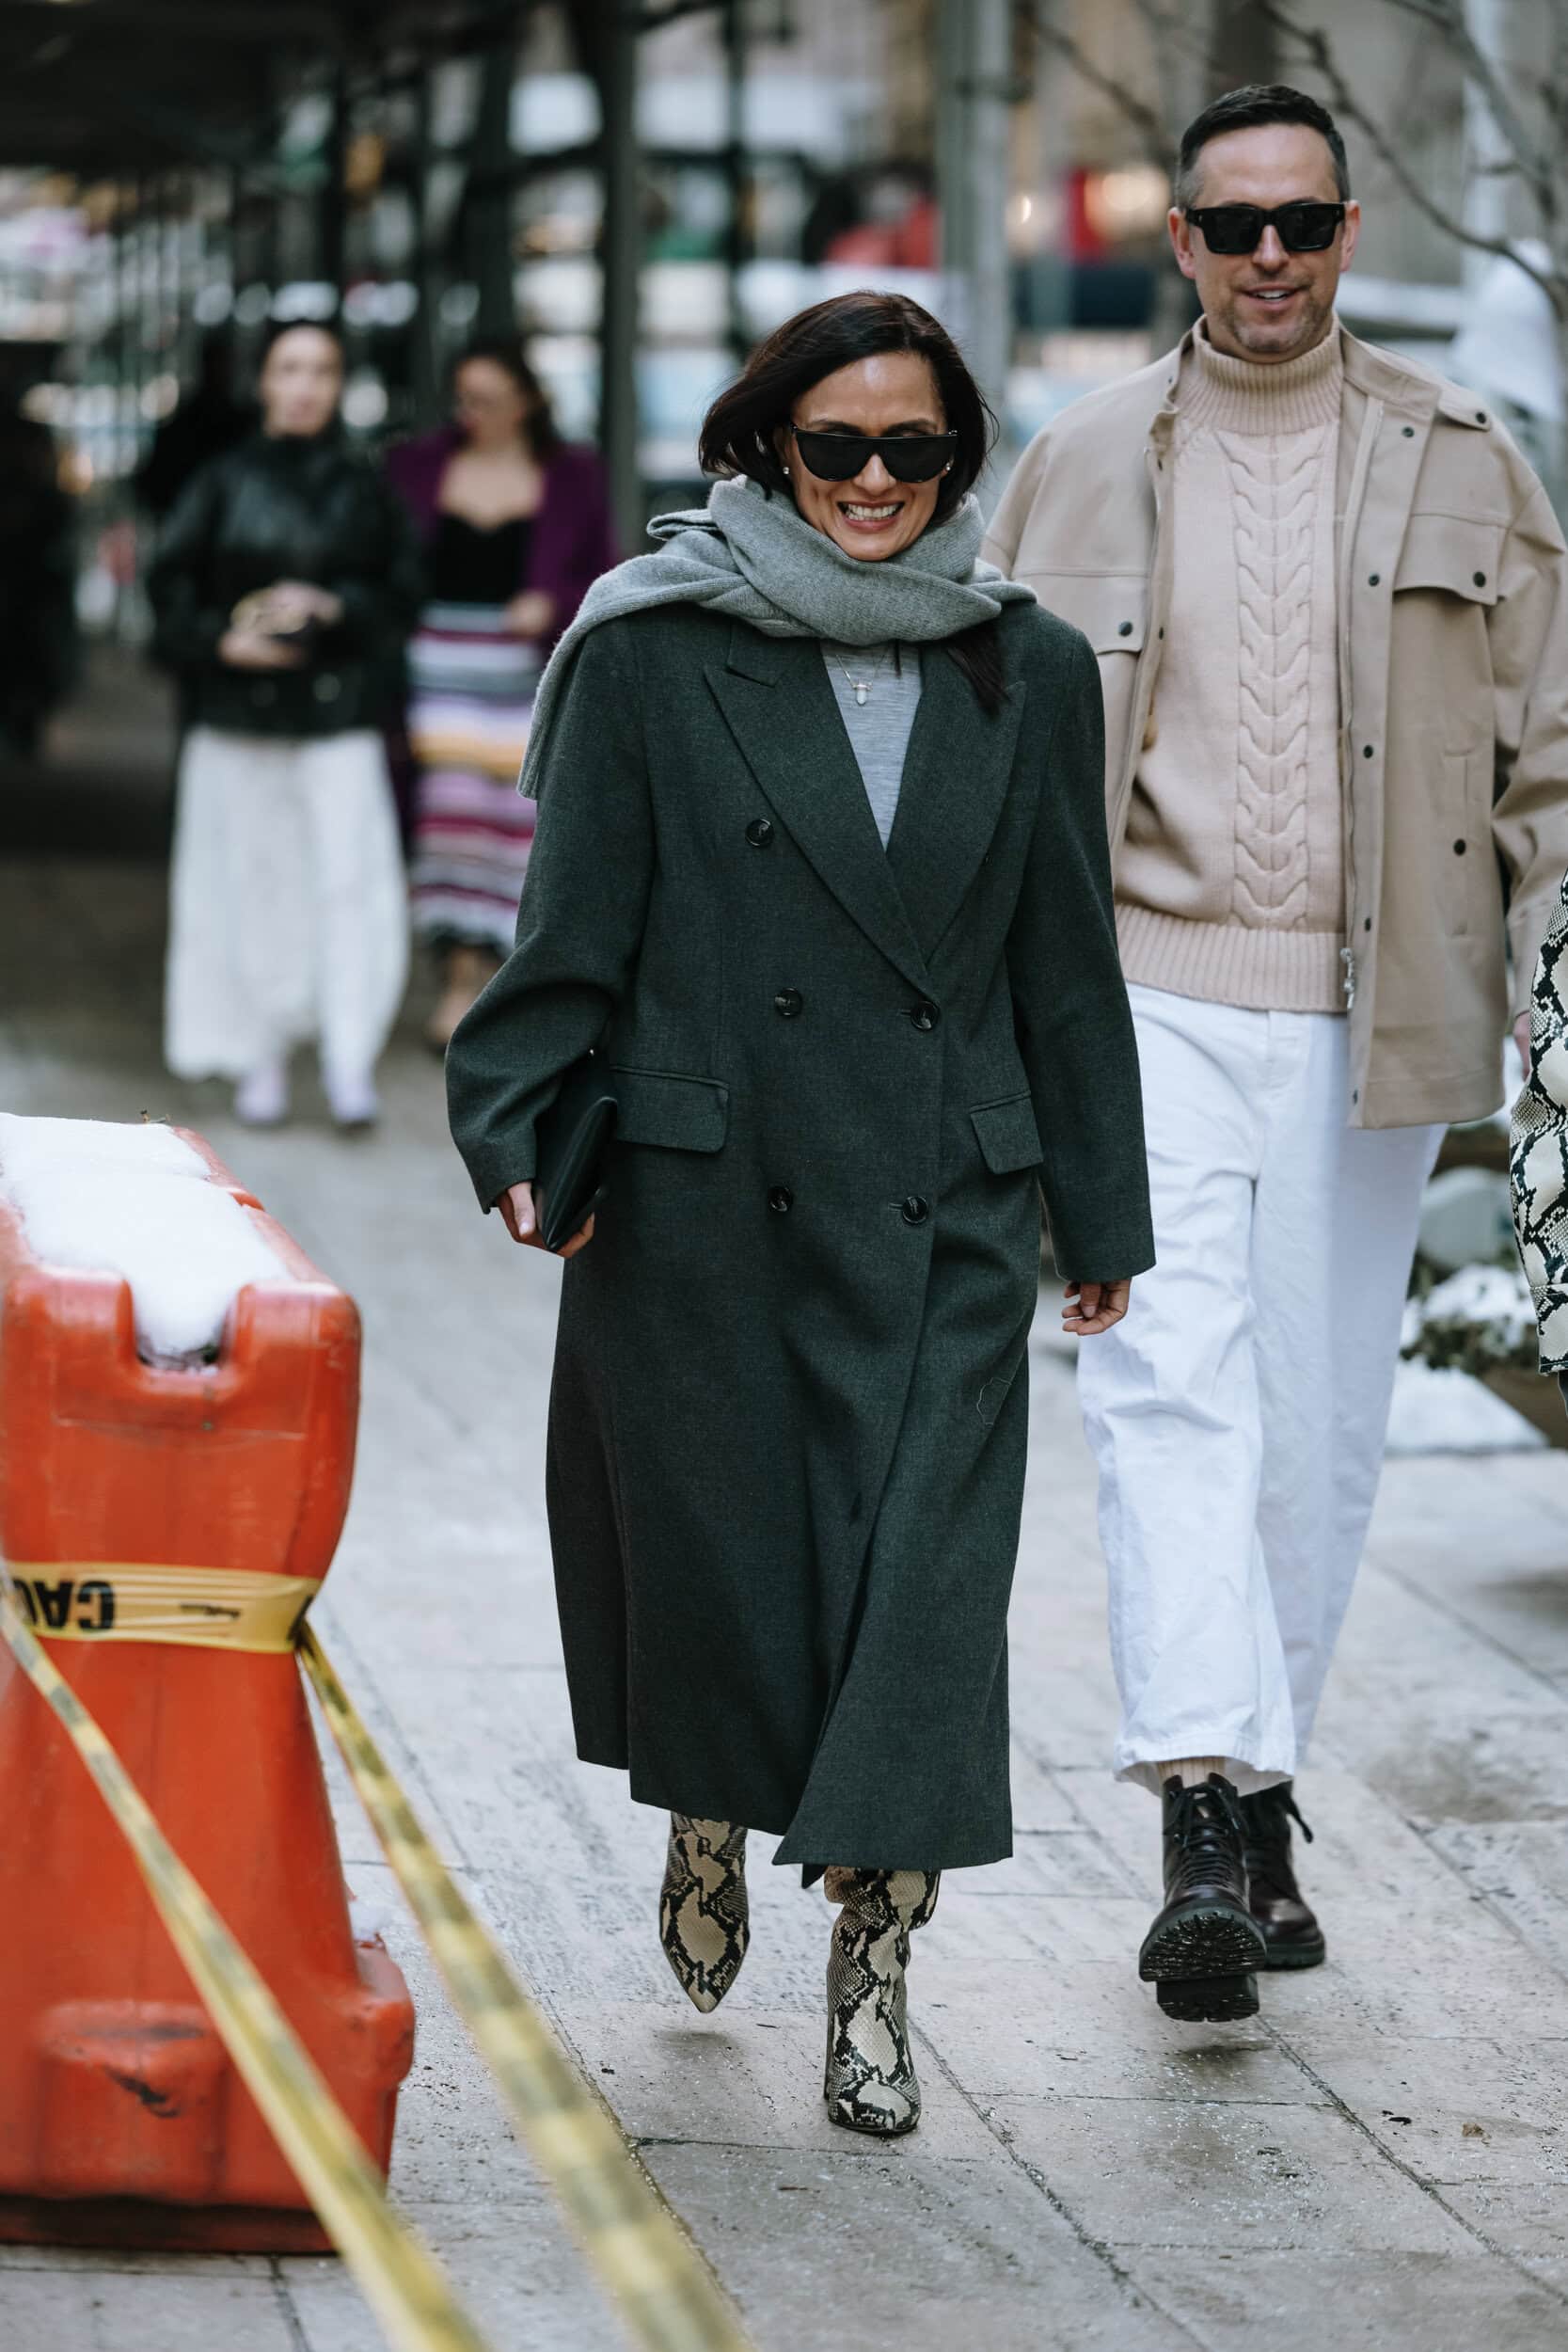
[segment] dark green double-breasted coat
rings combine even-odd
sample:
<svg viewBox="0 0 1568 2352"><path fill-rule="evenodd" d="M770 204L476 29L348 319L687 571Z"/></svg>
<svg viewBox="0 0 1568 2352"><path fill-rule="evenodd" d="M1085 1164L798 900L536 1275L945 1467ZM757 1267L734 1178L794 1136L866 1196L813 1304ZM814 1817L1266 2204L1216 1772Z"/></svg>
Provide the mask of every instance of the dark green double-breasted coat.
<svg viewBox="0 0 1568 2352"><path fill-rule="evenodd" d="M584 641L551 734L515 952L460 1027L448 1058L452 1127L483 1204L534 1172L534 1127L571 1062L597 1042L613 1062L622 1111L595 1239L563 1272L546 1483L559 1602L579 1754L628 1771L636 1798L784 1834L780 1862L931 1868L986 1862L1010 1851L1006 1629L1026 1454L1026 1340L1037 1293L1040 1188L1063 1268L1089 1279L1134 1275L1152 1262L1135 1048L1116 947L1104 818L1100 686L1086 642L1033 605L1003 612L1007 702L989 717L951 658L929 645L895 823L884 852L816 643L776 639L686 605L609 621Z"/></svg>

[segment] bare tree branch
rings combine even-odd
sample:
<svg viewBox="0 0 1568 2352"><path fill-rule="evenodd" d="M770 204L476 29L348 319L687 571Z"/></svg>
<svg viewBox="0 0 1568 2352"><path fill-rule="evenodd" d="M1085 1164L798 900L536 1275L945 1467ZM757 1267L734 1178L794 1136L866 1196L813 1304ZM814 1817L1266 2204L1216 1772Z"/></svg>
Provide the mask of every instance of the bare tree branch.
<svg viewBox="0 0 1568 2352"><path fill-rule="evenodd" d="M1512 239L1490 236L1471 229L1459 215L1434 199L1404 160L1393 135L1365 107L1341 67L1329 37L1318 27L1303 25L1279 0L1252 0L1261 15L1296 44L1330 89L1335 114L1357 127L1398 185L1425 216L1447 234L1470 248L1510 260L1545 291L1559 322L1568 323L1568 268L1556 260L1543 269L1526 257ZM1439 20L1418 0L1388 0L1390 4ZM1555 220L1556 206L1543 207L1549 220Z"/></svg>
<svg viewBox="0 0 1568 2352"><path fill-rule="evenodd" d="M1168 173L1175 167L1177 138L1168 121L1156 108L1135 95L1127 84L1100 68L1074 37L1063 31L1053 21L1049 2L1043 6L1022 0L1020 14L1040 42L1067 62L1079 76L1116 105L1138 135L1148 161Z"/></svg>
<svg viewBox="0 0 1568 2352"><path fill-rule="evenodd" d="M1552 156L1533 138L1495 63L1474 39L1461 0L1386 0L1386 4L1434 29L1464 65L1467 77L1475 83L1544 214L1549 216L1555 212L1557 194Z"/></svg>

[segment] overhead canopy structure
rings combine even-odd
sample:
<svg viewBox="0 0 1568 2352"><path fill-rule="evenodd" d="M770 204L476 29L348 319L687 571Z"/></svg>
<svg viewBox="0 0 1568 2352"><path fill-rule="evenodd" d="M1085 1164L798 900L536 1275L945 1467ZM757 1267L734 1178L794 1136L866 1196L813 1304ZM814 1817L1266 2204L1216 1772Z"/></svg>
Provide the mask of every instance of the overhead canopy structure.
<svg viewBox="0 0 1568 2352"><path fill-rule="evenodd" d="M523 12L519 0L5 0L0 11L0 167L46 167L84 177L188 165L240 167L265 151L277 105L312 69L373 67L401 47L421 57L510 36Z"/></svg>

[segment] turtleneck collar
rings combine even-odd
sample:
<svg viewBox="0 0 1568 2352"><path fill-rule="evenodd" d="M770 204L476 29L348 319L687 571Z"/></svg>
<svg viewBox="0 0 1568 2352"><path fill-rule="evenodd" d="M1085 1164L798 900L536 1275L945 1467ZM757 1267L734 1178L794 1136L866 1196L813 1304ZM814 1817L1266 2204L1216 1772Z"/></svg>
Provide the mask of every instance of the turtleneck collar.
<svg viewBox="0 0 1568 2352"><path fill-rule="evenodd" d="M1196 364L1189 386L1183 385L1182 414L1186 422L1240 434L1263 435L1302 432L1338 421L1342 394L1343 360L1340 331L1337 321L1324 340L1296 360L1267 364L1222 354L1214 348L1201 321L1192 342Z"/></svg>

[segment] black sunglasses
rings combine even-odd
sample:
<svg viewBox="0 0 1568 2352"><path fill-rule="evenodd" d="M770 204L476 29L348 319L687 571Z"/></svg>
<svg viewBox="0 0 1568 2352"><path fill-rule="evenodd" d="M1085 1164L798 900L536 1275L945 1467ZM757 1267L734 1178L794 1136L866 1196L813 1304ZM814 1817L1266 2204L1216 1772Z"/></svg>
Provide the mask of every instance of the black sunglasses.
<svg viewBox="0 0 1568 2352"><path fill-rule="evenodd" d="M894 480L907 484L927 482L943 472L954 457L957 429L939 435L922 434L878 436L804 430L790 426L802 463L815 477L832 482L849 481L861 473L876 453Z"/></svg>
<svg viewBox="0 0 1568 2352"><path fill-rule="evenodd" d="M1254 253L1269 226L1275 229L1282 246L1290 252L1324 251L1333 242L1346 216L1346 204L1300 199L1271 210L1245 203L1186 209L1185 219L1200 230L1212 253L1233 256Z"/></svg>

